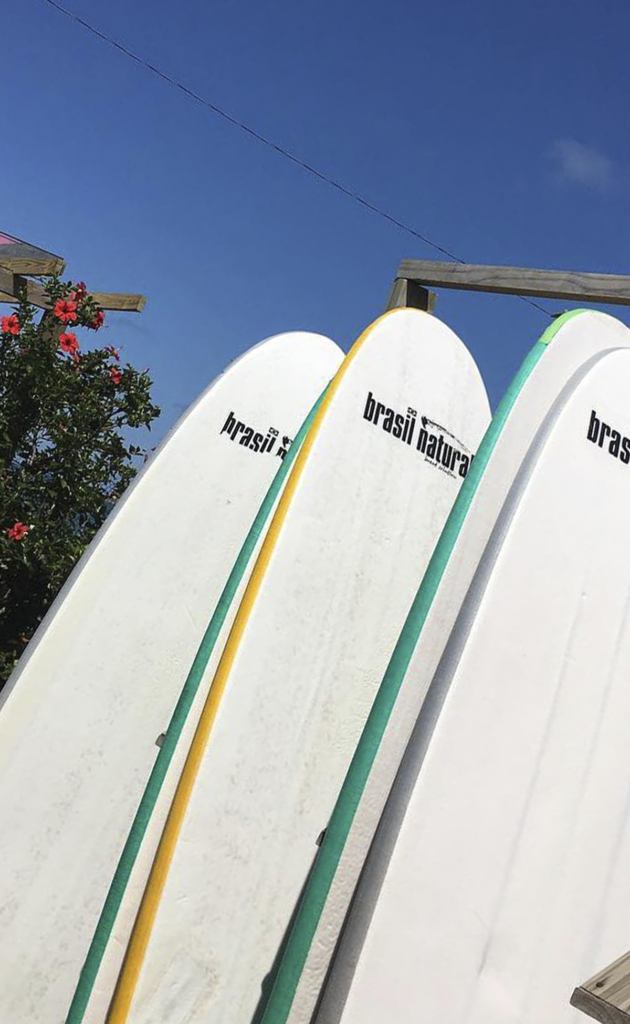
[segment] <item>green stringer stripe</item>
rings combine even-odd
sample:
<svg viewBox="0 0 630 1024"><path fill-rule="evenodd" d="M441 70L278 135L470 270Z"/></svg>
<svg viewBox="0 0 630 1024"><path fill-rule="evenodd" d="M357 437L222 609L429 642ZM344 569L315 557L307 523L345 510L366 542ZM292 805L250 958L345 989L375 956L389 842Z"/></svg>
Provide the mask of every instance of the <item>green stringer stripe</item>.
<svg viewBox="0 0 630 1024"><path fill-rule="evenodd" d="M122 902L131 873L190 709L199 687L216 642L241 581L294 461L326 392L324 391L302 425L277 471L243 544L202 640L182 690L142 797L112 881L78 982L65 1024L81 1024Z"/></svg>
<svg viewBox="0 0 630 1024"><path fill-rule="evenodd" d="M347 773L309 879L308 884L263 1014L261 1024L286 1024L299 981L358 806L419 636L466 516L486 467L515 402L529 376L560 327L584 310L578 308L556 319L530 351L510 385L489 426L444 527L398 640Z"/></svg>

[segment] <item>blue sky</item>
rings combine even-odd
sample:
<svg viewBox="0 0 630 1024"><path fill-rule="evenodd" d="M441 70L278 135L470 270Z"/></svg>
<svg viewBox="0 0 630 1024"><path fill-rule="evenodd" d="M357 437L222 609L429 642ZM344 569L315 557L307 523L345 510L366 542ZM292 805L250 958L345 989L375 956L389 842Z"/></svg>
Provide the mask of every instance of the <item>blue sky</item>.
<svg viewBox="0 0 630 1024"><path fill-rule="evenodd" d="M621 1L531 0L526 6L490 0L422 4L401 0L322 0L318 3L185 0L63 0L69 8L239 118L468 261L628 273L630 135L628 125L630 9ZM441 258L429 248L338 194L157 79L40 0L9 0L3 5L1 86L4 99L1 228L66 256L70 274L99 290L143 291L150 300L144 315L110 315L106 343L124 345L124 355L138 367L150 366L163 415L154 433L160 437L208 381L231 359L267 335L290 329L321 330L346 348L382 310L400 258ZM442 291L436 312L466 340L484 375L493 406L548 319L517 299ZM629 310L609 309L627 322ZM568 304L547 302L556 311Z"/></svg>

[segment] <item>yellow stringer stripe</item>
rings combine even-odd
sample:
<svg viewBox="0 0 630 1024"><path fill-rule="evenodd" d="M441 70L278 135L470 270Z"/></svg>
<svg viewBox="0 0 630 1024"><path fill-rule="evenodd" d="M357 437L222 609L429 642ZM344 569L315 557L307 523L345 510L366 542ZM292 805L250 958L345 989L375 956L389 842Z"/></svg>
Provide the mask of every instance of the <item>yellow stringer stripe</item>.
<svg viewBox="0 0 630 1024"><path fill-rule="evenodd" d="M333 399L349 367L374 327L397 310L391 310L369 326L351 348L332 381L300 450L270 525L240 605L213 680L185 763L152 866L107 1017L107 1024L126 1024L157 913L190 799L238 648L263 582L265 575L311 450Z"/></svg>

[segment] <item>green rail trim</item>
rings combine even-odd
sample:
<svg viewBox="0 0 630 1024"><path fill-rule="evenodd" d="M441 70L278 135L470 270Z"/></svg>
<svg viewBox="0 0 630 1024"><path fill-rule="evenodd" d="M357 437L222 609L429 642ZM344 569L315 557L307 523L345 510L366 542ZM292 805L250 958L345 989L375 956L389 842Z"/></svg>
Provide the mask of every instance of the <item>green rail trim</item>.
<svg viewBox="0 0 630 1024"><path fill-rule="evenodd" d="M451 554L494 448L519 394L548 345L567 321L588 310L576 309L562 315L551 324L527 355L497 409L451 511L427 568L390 660L347 773L320 848L261 1019L261 1024L286 1024L304 966L358 806L412 656Z"/></svg>
<svg viewBox="0 0 630 1024"><path fill-rule="evenodd" d="M326 388L306 418L278 468L243 544L208 625L186 679L140 802L114 875L82 969L66 1019L66 1024L82 1024L93 989L136 859L189 712L229 610L256 546L266 527L275 503L280 493L294 461L326 393Z"/></svg>

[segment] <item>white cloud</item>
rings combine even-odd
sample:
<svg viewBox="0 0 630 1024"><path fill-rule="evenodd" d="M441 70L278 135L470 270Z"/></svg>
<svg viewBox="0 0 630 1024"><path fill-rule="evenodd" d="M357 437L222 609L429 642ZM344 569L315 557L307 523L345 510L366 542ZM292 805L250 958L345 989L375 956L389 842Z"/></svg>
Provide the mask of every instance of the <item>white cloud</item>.
<svg viewBox="0 0 630 1024"><path fill-rule="evenodd" d="M555 165L557 176L560 181L579 185L602 192L607 192L614 183L615 173L614 162L603 154L579 141L569 138L560 138L554 144L551 151L551 155Z"/></svg>

